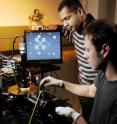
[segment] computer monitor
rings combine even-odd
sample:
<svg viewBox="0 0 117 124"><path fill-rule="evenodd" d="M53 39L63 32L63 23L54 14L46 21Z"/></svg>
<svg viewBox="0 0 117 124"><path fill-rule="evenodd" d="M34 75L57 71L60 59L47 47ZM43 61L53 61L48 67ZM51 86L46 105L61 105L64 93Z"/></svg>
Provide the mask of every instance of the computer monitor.
<svg viewBox="0 0 117 124"><path fill-rule="evenodd" d="M24 37L26 45L26 58L27 62L35 65L39 65L52 64L58 64L62 63L62 42L61 44L62 40L61 31L59 30L31 30L29 31L25 31L24 33Z"/></svg>

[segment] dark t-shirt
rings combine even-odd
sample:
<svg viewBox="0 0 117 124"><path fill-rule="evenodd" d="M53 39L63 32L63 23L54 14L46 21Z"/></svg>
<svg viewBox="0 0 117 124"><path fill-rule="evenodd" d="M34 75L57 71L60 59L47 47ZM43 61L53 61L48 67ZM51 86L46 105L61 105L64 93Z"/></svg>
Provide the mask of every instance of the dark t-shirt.
<svg viewBox="0 0 117 124"><path fill-rule="evenodd" d="M94 83L97 89L95 97L93 109L90 117L90 123L93 124L117 124L117 80L113 81L109 81L106 76L105 76L103 72L99 72L96 78L95 79Z"/></svg>

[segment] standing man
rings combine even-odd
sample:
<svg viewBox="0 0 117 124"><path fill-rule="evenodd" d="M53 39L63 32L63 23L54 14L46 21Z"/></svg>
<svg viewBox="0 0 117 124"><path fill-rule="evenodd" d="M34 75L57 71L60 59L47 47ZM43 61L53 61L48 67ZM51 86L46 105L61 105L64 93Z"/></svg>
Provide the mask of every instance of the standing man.
<svg viewBox="0 0 117 124"><path fill-rule="evenodd" d="M104 20L98 20L93 23L87 27L85 34L84 47L85 45L85 53L84 55L91 67L95 70L100 70L94 81L94 84L88 85L84 85L72 84L72 83L61 80L60 80L50 77L43 78L40 84L41 85L45 83L46 83L45 86L54 85L61 87L69 91L70 88L72 88L73 92L78 95L81 96L96 98L94 100L93 108L90 116L89 123L90 124L117 124L117 54L116 56L117 50L117 25L112 24L107 22ZM79 112L78 114L76 111L69 107L58 107L57 106L56 111L59 115L63 115L67 117L69 117L73 119L74 124L88 124L88 123Z"/></svg>
<svg viewBox="0 0 117 124"><path fill-rule="evenodd" d="M70 40L74 45L77 56L77 61L79 66L78 68L79 72L78 79L81 85L88 84L86 85L92 84L94 79L97 74L97 72L91 69L91 68L87 62L87 61L84 57L84 39L83 32L86 27L95 20L91 14L86 14L84 10L79 1L80 0L62 0L59 5L58 10L60 18L63 23L64 26L63 29L64 36ZM93 99L90 98L80 97L79 98L81 105L82 109L82 113L86 120L88 120L92 109L93 103ZM72 88L69 88L69 91L72 93L74 93Z"/></svg>

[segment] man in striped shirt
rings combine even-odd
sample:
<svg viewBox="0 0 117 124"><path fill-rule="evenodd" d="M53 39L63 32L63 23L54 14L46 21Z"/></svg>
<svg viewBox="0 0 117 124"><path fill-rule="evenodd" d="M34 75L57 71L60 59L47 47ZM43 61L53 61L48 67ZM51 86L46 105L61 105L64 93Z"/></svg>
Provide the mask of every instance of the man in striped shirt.
<svg viewBox="0 0 117 124"><path fill-rule="evenodd" d="M82 6L79 1L80 0L62 0L59 5L58 10L60 18L64 25L63 30L64 36L70 41L74 44L75 51L77 56L79 74L78 77L79 83L83 85L84 84L88 84L86 85L92 84L94 79L97 74L97 72L93 70L92 70L87 61L84 57L84 40L83 31L88 25L94 21L94 19L92 15L90 14L86 14ZM81 97L79 97L82 108L82 113L86 120L88 120L91 112L92 110L93 103L93 99L89 98ZM73 93L74 93L74 90L71 88L68 90Z"/></svg>

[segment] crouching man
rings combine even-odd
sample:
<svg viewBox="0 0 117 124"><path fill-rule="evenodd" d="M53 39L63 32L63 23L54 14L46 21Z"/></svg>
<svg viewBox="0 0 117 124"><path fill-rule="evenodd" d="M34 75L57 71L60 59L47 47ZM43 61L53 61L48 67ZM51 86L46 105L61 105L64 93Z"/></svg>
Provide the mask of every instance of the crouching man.
<svg viewBox="0 0 117 124"><path fill-rule="evenodd" d="M72 87L73 93L79 96L94 98L94 103L91 115L90 116L89 122L86 122L86 121L81 114L77 112L73 109L69 107L56 107L56 112L60 115L72 118L74 124L117 124L117 54L116 56L117 50L117 25L112 24L104 20L97 20L92 24L88 26L85 32L85 39L84 43L85 49L85 53L84 55L91 67L95 70L99 70L98 74L94 81L94 84L88 85L80 85L65 81L56 79L52 77L46 77L40 81L40 87L43 86L52 86L50 85L58 86L65 89L65 90L70 91Z"/></svg>

